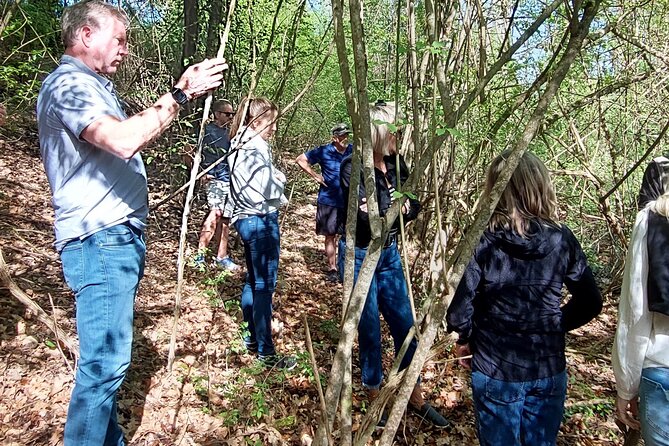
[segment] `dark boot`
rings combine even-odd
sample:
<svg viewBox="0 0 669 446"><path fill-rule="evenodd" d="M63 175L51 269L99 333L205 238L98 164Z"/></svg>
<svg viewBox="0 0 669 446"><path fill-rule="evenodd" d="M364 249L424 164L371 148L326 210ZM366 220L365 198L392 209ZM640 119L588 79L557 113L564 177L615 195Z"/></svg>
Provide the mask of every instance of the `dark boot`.
<svg viewBox="0 0 669 446"><path fill-rule="evenodd" d="M416 384L409 399L409 407L417 414L437 427L447 427L449 424L448 420L444 417L434 408L427 402L426 403L422 395L422 391L420 384Z"/></svg>

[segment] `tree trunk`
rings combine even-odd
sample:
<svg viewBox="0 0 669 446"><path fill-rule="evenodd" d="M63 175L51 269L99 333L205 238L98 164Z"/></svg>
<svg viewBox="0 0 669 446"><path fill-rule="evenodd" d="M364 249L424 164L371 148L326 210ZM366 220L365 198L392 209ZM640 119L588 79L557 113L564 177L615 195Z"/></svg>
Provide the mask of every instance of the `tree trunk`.
<svg viewBox="0 0 669 446"><path fill-rule="evenodd" d="M184 0L184 6L183 10L184 16L184 28L182 52L182 56L180 60L176 61L175 73L174 74L175 79L178 79L181 75L186 67L191 64L196 53L199 32L198 9L198 4L197 0Z"/></svg>

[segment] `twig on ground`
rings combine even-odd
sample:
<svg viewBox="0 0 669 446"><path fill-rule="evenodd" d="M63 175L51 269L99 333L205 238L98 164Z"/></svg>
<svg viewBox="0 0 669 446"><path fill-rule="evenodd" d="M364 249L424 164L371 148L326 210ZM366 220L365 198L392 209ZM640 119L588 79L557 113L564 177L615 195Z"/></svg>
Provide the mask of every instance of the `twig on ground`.
<svg viewBox="0 0 669 446"><path fill-rule="evenodd" d="M78 353L77 343L71 339L67 334L63 333L55 323L40 306L36 303L19 287L15 283L10 276L9 271L4 259L1 247L0 250L0 284L8 288L11 294L36 315L37 319L48 328L50 329L76 359Z"/></svg>
<svg viewBox="0 0 669 446"><path fill-rule="evenodd" d="M323 393L318 370L318 365L316 361L312 343L308 321L306 313L303 315L306 337L306 343L310 358L312 367L314 373L314 377L319 397L321 407L321 411L322 420L325 424L329 446L333 446L333 440L327 421L326 413L327 414L325 398Z"/></svg>
<svg viewBox="0 0 669 446"><path fill-rule="evenodd" d="M58 331L55 331L54 333L56 341L56 345L66 365L72 374L74 375L74 368L70 364L62 349L60 345ZM53 322L54 326L58 327L55 311L55 306L52 298L51 293L47 293L51 305Z"/></svg>

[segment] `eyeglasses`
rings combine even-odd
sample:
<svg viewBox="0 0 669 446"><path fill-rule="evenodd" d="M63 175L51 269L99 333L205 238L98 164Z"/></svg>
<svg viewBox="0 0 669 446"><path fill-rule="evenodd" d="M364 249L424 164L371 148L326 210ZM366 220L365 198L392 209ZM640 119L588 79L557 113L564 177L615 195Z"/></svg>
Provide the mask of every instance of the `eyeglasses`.
<svg viewBox="0 0 669 446"><path fill-rule="evenodd" d="M225 115L230 117L235 115L235 112L233 111L234 112L217 111L214 113L221 113Z"/></svg>

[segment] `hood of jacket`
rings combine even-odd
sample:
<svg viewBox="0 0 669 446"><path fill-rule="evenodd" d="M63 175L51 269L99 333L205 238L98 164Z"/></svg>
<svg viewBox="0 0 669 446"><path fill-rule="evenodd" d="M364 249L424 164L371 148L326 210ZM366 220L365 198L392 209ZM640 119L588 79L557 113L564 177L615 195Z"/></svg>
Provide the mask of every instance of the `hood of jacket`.
<svg viewBox="0 0 669 446"><path fill-rule="evenodd" d="M489 241L509 255L515 258L528 260L545 258L548 255L560 245L562 237L562 232L560 227L541 222L533 221L524 237L512 230L498 230L494 232L486 231L485 236Z"/></svg>

